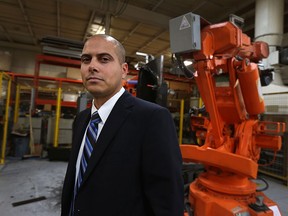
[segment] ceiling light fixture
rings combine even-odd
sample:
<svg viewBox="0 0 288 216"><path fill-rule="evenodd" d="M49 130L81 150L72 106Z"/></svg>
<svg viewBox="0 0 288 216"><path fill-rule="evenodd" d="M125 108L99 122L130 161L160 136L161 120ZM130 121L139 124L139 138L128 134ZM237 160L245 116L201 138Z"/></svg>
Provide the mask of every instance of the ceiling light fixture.
<svg viewBox="0 0 288 216"><path fill-rule="evenodd" d="M105 29L104 26L97 24L92 24L91 26L91 30L90 31L91 35L100 34L104 34L105 33Z"/></svg>
<svg viewBox="0 0 288 216"><path fill-rule="evenodd" d="M193 61L189 60L186 60L183 62L185 66L189 66L193 64Z"/></svg>
<svg viewBox="0 0 288 216"><path fill-rule="evenodd" d="M155 58L154 57L154 56L151 55L146 53L140 52L136 52L136 55L143 56L145 57L145 63L147 63Z"/></svg>

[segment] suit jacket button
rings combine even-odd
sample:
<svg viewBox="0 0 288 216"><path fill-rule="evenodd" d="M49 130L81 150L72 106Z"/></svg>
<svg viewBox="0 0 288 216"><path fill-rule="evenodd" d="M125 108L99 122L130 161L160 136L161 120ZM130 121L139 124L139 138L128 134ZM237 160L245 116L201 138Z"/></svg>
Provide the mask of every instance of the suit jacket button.
<svg viewBox="0 0 288 216"><path fill-rule="evenodd" d="M80 214L80 209L77 209L76 212L77 216L79 212Z"/></svg>

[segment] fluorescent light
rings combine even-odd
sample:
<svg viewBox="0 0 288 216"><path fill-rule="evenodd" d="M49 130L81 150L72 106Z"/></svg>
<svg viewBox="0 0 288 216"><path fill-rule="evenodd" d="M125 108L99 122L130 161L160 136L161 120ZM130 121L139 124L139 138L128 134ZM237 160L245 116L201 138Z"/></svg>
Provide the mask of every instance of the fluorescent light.
<svg viewBox="0 0 288 216"><path fill-rule="evenodd" d="M137 52L136 51L136 55L142 56L146 56L145 57L149 55L147 53Z"/></svg>
<svg viewBox="0 0 288 216"><path fill-rule="evenodd" d="M185 60L184 63L185 66L188 66L193 64L194 63L190 60Z"/></svg>
<svg viewBox="0 0 288 216"><path fill-rule="evenodd" d="M98 34L104 34L105 33L105 29L104 26L96 24L92 24L90 29L90 33L93 35Z"/></svg>

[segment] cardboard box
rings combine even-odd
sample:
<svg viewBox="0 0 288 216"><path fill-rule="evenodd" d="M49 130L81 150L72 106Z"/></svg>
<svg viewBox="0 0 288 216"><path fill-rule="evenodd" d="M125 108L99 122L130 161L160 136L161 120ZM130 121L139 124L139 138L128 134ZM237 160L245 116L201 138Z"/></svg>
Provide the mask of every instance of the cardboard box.
<svg viewBox="0 0 288 216"><path fill-rule="evenodd" d="M71 79L82 80L81 75L80 68L74 68L68 67L67 70L67 78Z"/></svg>
<svg viewBox="0 0 288 216"><path fill-rule="evenodd" d="M43 110L46 111L52 111L52 105L50 104L44 104L44 106Z"/></svg>

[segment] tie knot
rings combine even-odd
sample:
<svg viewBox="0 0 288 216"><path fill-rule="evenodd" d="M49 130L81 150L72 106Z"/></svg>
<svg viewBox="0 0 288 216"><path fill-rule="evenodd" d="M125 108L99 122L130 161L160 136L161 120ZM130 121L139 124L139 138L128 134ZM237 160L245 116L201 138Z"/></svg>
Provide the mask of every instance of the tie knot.
<svg viewBox="0 0 288 216"><path fill-rule="evenodd" d="M101 119L97 111L96 111L92 114L91 119L91 123L97 124L101 122Z"/></svg>

